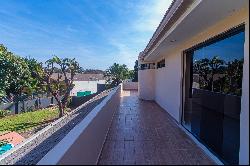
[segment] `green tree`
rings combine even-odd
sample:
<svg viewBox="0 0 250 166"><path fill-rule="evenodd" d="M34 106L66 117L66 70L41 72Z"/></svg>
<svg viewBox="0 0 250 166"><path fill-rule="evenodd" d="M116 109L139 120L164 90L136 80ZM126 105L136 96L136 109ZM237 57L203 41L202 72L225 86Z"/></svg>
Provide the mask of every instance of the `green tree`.
<svg viewBox="0 0 250 166"><path fill-rule="evenodd" d="M243 59L239 60L235 59L236 60L227 63L227 68L226 73L228 84L226 91L231 92L232 92L237 95L240 96L242 91L241 86L242 86L243 70L243 64L244 60Z"/></svg>
<svg viewBox="0 0 250 166"><path fill-rule="evenodd" d="M206 58L202 59L201 59L197 61L195 61L193 67L194 65L194 74L198 74L199 76L199 83L201 88L203 89L207 89L209 84L209 80L208 75L210 72L209 66L209 62L210 60Z"/></svg>
<svg viewBox="0 0 250 166"><path fill-rule="evenodd" d="M241 87L242 83L243 71L243 59L238 60L238 59L233 60L226 63L224 60L220 60L218 56L215 56L211 59L204 58L194 62L194 74L199 74L199 83L201 88L204 89L219 92L223 92L229 94L237 95L240 96L242 91Z"/></svg>
<svg viewBox="0 0 250 166"><path fill-rule="evenodd" d="M8 52L6 47L3 47L5 46L1 44L0 47L0 79L1 77L0 82L0 98L6 95L5 89L9 87L9 80L8 82L10 75L10 73L6 71L9 69L5 67L10 66L10 62L7 58L10 53Z"/></svg>
<svg viewBox="0 0 250 166"><path fill-rule="evenodd" d="M30 95L34 93L44 93L46 88L43 85L41 80L37 78L42 77L43 71L42 63L38 62L36 59L32 58L24 58L25 61L28 66L29 70L31 74L29 81L29 87L25 88L24 87L24 92ZM39 76L39 77L37 76L38 74Z"/></svg>
<svg viewBox="0 0 250 166"><path fill-rule="evenodd" d="M223 60L219 59L219 57L218 56L214 56L209 62L208 65L209 63L211 78L210 76L209 83L211 86L211 90L214 91L214 78L215 74L219 74L220 73L220 69L225 62Z"/></svg>
<svg viewBox="0 0 250 166"><path fill-rule="evenodd" d="M78 63L75 59L71 59L67 58L61 59L56 56L53 57L53 58L46 61L46 66L43 70L43 73L41 78L40 76L40 80L46 85L49 92L53 95L57 102L59 107L59 117L62 117L64 114L64 109L65 109L67 105L69 100L70 92L73 88L74 84L73 83L73 79L76 74L79 70L80 68ZM52 78L52 74L54 73L57 68L61 69L57 71L57 78Z"/></svg>
<svg viewBox="0 0 250 166"><path fill-rule="evenodd" d="M24 58L17 56L7 50L7 48L2 45L0 45L0 79L1 77L0 84L0 92L1 96L5 95L9 96L12 94L14 95L14 99L15 101L19 101L21 96L24 89L24 88L28 88L32 85L31 84L30 80L31 74L29 67L25 61Z"/></svg>
<svg viewBox="0 0 250 166"><path fill-rule="evenodd" d="M107 83L109 87L112 87L117 86L124 80L129 78L129 70L125 64L122 65L115 63L106 70L104 75L107 79Z"/></svg>
<svg viewBox="0 0 250 166"><path fill-rule="evenodd" d="M133 72L133 76L132 81L134 82L138 82L138 60L136 60L135 63Z"/></svg>
<svg viewBox="0 0 250 166"><path fill-rule="evenodd" d="M218 58L220 57L217 56L215 56L211 59L206 59L208 58L201 59L197 61L194 62L194 73L199 74L199 81L201 88L207 89L213 91L216 89L214 83L215 85L215 78L214 78L216 74L220 74L222 70L223 66L226 63L222 60Z"/></svg>
<svg viewBox="0 0 250 166"><path fill-rule="evenodd" d="M128 79L129 79L133 80L134 78L135 73L134 70L129 70L128 73Z"/></svg>

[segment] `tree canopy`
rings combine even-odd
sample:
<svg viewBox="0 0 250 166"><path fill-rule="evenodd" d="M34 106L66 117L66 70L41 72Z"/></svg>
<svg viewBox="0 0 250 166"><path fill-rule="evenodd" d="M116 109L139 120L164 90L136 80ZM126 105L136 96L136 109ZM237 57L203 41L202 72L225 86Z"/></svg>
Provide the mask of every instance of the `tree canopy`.
<svg viewBox="0 0 250 166"><path fill-rule="evenodd" d="M133 73L132 81L134 82L138 82L138 60L136 60L135 63Z"/></svg>
<svg viewBox="0 0 250 166"><path fill-rule="evenodd" d="M7 50L7 48L2 45L0 45L0 79L1 77L0 84L0 96L11 95L12 93L15 97L19 97L25 88L28 89L32 87L32 83L33 83L31 71L32 69L28 68L31 67L27 64L25 59L16 55L15 55Z"/></svg>
<svg viewBox="0 0 250 166"><path fill-rule="evenodd" d="M33 58L24 58L16 55L9 51L4 45L0 45L0 98L7 97L11 101L17 102L24 99L23 97L28 96L35 93L37 94L41 93L48 92L54 96L58 103L60 112L59 114L60 118L63 114L64 109L67 104L71 91L73 87L73 79L76 73L81 71L78 63L75 59L71 59L67 58L61 59L56 56L46 61L45 66ZM51 77L53 73L58 73L58 78L56 79Z"/></svg>
<svg viewBox="0 0 250 166"><path fill-rule="evenodd" d="M219 56L214 56L214 57L210 59L205 58L194 62L194 74L198 74L199 76L199 84L201 89L204 89L217 92L223 92L227 94L239 95L240 97L242 89L241 88L243 73L243 59L239 60L236 59L232 61L226 62L219 58Z"/></svg>
<svg viewBox="0 0 250 166"><path fill-rule="evenodd" d="M107 79L107 84L111 86L111 87L118 86L123 80L128 79L129 79L131 74L130 75L129 70L125 64L122 65L115 63L111 66L105 71L105 75L104 75Z"/></svg>
<svg viewBox="0 0 250 166"><path fill-rule="evenodd" d="M67 105L69 100L70 92L73 88L74 86L73 81L74 75L78 72L80 68L78 62L74 59L64 58L60 59L59 57L55 56L54 57L46 61L46 66L43 70L41 75L37 73L37 76L42 83L46 86L48 91L54 96L58 104L59 108L59 117L62 117L64 113L64 110ZM58 75L56 79L52 78L52 74L55 73L56 70Z"/></svg>
<svg viewBox="0 0 250 166"><path fill-rule="evenodd" d="M72 90L73 86L73 79L76 73L93 74L104 74L107 80L107 84L111 87L117 86L121 82L126 79L130 79L137 82L138 68L138 61L135 62L134 70L129 70L127 66L124 64L121 65L116 62L105 71L100 70L96 69L87 69L85 70L79 66L78 62L74 59L66 58L61 58L54 56L50 59L45 62L45 66L40 62L33 58L24 58L17 55L9 51L4 45L0 44L0 102L2 97L6 97L12 101L16 101L17 102L24 99L23 97L27 96L31 96L33 94L40 94L45 92L54 96L58 103L60 112L60 116L62 116L70 95L70 91ZM57 73L57 78L52 78L52 74L54 74Z"/></svg>

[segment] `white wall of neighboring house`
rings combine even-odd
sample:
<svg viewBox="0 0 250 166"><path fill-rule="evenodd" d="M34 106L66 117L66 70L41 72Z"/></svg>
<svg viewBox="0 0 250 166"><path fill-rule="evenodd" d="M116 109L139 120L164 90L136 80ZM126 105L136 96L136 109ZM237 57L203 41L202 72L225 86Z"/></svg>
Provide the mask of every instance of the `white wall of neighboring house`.
<svg viewBox="0 0 250 166"><path fill-rule="evenodd" d="M96 93L97 91L97 84L105 84L105 80L101 80L97 81L73 81L74 86L75 85L70 94L72 96L76 96L77 94L77 92L91 91L91 93Z"/></svg>

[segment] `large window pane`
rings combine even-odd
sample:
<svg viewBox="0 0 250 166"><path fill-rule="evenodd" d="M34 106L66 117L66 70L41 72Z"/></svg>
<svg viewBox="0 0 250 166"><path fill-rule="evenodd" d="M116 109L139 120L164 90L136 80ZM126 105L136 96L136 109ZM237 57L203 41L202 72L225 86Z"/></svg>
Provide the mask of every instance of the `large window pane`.
<svg viewBox="0 0 250 166"><path fill-rule="evenodd" d="M216 39L209 43L205 43L200 47L187 52L186 53L185 93L185 97L183 119L183 125L195 136L225 163L238 164L239 152L239 141L241 100L243 68L244 46L244 27L229 32L222 38Z"/></svg>

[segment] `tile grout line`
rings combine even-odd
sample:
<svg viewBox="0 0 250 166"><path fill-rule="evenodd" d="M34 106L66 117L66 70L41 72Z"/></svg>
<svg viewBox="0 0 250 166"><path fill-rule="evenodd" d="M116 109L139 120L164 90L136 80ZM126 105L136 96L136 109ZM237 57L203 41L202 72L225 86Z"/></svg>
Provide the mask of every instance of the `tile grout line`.
<svg viewBox="0 0 250 166"><path fill-rule="evenodd" d="M104 140L99 154L98 157L97 162L96 160L96 165L100 165L99 164L101 157L104 147L105 143L106 144L108 136L110 132L111 128L115 115L116 111L115 110L112 116L112 119L110 123L109 128L107 132ZM121 92L119 95L119 98L121 98Z"/></svg>

